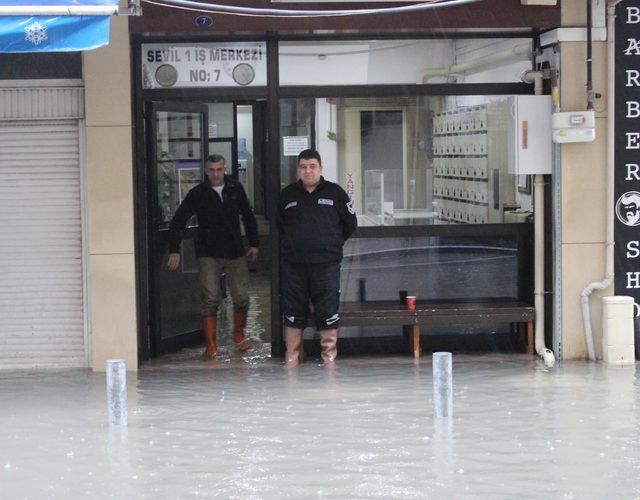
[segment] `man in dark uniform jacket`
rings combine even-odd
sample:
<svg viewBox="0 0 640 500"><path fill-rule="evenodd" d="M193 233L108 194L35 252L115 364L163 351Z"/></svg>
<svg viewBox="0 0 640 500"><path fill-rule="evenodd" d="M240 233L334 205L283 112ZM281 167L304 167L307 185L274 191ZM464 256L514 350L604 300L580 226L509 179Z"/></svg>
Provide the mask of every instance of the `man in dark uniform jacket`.
<svg viewBox="0 0 640 500"><path fill-rule="evenodd" d="M340 266L343 255L343 245L357 227L357 220L352 202L346 193L339 185L325 180L322 176L321 157L317 151L308 149L299 153L297 172L300 180L282 189L279 202L279 222L281 234L282 276L281 286L283 291L286 348L285 367L290 368L298 365L301 352L303 331L306 327L309 310L309 300L313 304L316 326L320 333L323 364L327 367L334 367L337 354L337 342L339 322Z"/></svg>
<svg viewBox="0 0 640 500"><path fill-rule="evenodd" d="M255 262L258 255L259 240L256 220L242 185L238 182L225 176L225 158L219 155L210 155L205 162L206 181L190 190L176 212L170 225L169 236L170 253L168 263L169 269L176 270L180 261L179 249L183 230L193 214L197 214L198 228L195 242L202 296L203 329L206 343L205 355L211 359L217 355L216 333L217 329L217 314L221 299L219 282L222 272L226 275L234 307L234 341L238 350L245 351L252 347L250 341L245 338L245 331L249 301L247 289L249 279L247 261ZM240 226L241 216L250 248L245 252Z"/></svg>

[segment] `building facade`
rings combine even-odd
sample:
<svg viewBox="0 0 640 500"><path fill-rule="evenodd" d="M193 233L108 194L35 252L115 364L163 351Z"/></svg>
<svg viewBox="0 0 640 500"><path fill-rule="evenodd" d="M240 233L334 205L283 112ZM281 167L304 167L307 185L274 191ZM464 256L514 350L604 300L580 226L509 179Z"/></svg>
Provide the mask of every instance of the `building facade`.
<svg viewBox="0 0 640 500"><path fill-rule="evenodd" d="M390 299L405 282L423 298L465 300L484 298L533 301L533 177L510 169L509 112L520 97L532 97L537 89L519 78L525 70L557 75L558 100L563 112L586 109L587 1L565 0L554 6L521 5L518 1L497 0L487 9L486 2L410 14L291 19L263 18L189 12L145 4L141 18L113 18L110 46L82 53L83 115L77 117L81 147L79 203L83 284L82 335L86 355L65 364L103 370L106 358L123 357L132 369L140 361L190 343L197 334L187 307L162 290L189 289L193 272L183 267L181 286L162 273L162 232L184 190L200 177L203 156L216 151L231 159L231 173L242 181L264 226L269 228L278 189L294 179L296 152L305 147L316 147L323 153L326 177L342 185L354 201L362 228L348 248L343 279L343 300L362 300L365 286L368 300ZM580 299L583 287L605 275L606 195L607 60L604 9L595 8L593 19L593 89L602 96L596 101L596 141L555 146L545 176L545 337L547 345L562 359L585 359L586 349ZM428 247L428 273L380 280L367 270L373 255L389 256L398 268L397 246L403 249L401 268ZM272 298L279 295L277 230L265 230L265 250L270 256ZM480 267L469 264L446 267L452 248L482 248ZM600 357L601 297L614 293L608 289L592 294L591 308L596 350ZM271 340L275 356L281 346L279 300L271 300ZM355 328L344 333L358 338L379 333ZM549 96L554 89L548 77L541 92ZM188 243L182 247L186 262L189 256Z"/></svg>

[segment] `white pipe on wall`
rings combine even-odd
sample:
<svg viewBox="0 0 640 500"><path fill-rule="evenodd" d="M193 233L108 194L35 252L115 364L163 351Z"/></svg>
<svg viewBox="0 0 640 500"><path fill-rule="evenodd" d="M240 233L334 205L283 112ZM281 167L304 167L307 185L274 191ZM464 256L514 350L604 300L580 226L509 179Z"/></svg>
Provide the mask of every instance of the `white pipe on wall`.
<svg viewBox="0 0 640 500"><path fill-rule="evenodd" d="M535 95L542 95L543 91L543 80L544 74L540 71L527 70L521 74L521 80L525 83L534 84L534 91Z"/></svg>
<svg viewBox="0 0 640 500"><path fill-rule="evenodd" d="M596 359L594 346L589 303L590 296L594 291L605 289L613 284L614 276L614 171L615 151L614 147L615 135L615 126L614 122L615 110L615 6L622 0L617 0L608 2L607 9L607 47L608 51L607 124L607 181L606 214L607 219L605 248L606 252L605 263L605 276L601 281L589 283L582 291L581 298L585 337L589 359L593 361Z"/></svg>
<svg viewBox="0 0 640 500"><path fill-rule="evenodd" d="M470 70L487 66L515 56L524 60L531 59L533 53L531 43L524 43L505 50L496 52L487 56L475 59L462 63L453 65L446 68L439 68L425 69L419 73L417 80L417 84L423 84L426 78L441 76L453 76L465 73Z"/></svg>
<svg viewBox="0 0 640 500"><path fill-rule="evenodd" d="M535 351L542 358L545 365L551 368L555 363L555 357L552 351L546 347L544 332L545 306L544 299L544 232L545 228L544 213L544 178L542 174L535 175L534 191L534 301L536 318L535 319ZM539 71L525 71L520 78L526 83L534 83L535 95L543 95L543 73Z"/></svg>

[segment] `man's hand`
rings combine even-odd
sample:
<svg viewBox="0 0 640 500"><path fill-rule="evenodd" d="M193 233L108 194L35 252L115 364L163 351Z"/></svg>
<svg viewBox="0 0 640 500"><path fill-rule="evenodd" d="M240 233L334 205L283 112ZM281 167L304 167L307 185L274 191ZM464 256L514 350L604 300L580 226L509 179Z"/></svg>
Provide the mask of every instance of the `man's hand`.
<svg viewBox="0 0 640 500"><path fill-rule="evenodd" d="M180 253L171 253L170 252L169 257L167 264L168 269L172 270L176 270L178 268L180 261Z"/></svg>
<svg viewBox="0 0 640 500"><path fill-rule="evenodd" d="M250 247L247 252L246 256L251 264L255 263L257 259L259 253L259 249L256 247Z"/></svg>

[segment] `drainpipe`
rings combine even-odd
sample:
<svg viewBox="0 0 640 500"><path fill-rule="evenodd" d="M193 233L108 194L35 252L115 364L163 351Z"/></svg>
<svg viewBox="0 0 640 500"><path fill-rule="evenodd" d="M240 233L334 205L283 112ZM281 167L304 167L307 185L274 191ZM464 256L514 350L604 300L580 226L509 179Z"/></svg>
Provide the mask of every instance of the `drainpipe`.
<svg viewBox="0 0 640 500"><path fill-rule="evenodd" d="M596 290L605 289L612 285L614 278L614 170L615 151L614 149L615 131L614 118L615 112L615 7L621 0L608 1L607 10L607 46L608 50L607 117L607 193L606 204L607 224L605 250L606 250L605 275L601 281L588 284L582 291L581 298L585 336L589 360L594 361L596 359L594 346L589 303L589 297Z"/></svg>
<svg viewBox="0 0 640 500"><path fill-rule="evenodd" d="M533 52L531 44L525 43L510 48L502 51L496 52L487 56L444 68L425 69L419 73L417 80L417 84L423 84L427 78L439 76L458 76L470 70L496 63L509 58L517 57L525 60L532 58Z"/></svg>
<svg viewBox="0 0 640 500"><path fill-rule="evenodd" d="M543 85L544 73L540 71L527 70L523 72L521 76L521 80L525 83L534 84L534 91L535 95L543 95Z"/></svg>
<svg viewBox="0 0 640 500"><path fill-rule="evenodd" d="M592 0L587 0L587 56L586 60L587 66L587 80L586 84L587 94L587 110L593 110L593 102L595 98L593 90L592 65L593 58L592 57Z"/></svg>
<svg viewBox="0 0 640 500"><path fill-rule="evenodd" d="M535 322L535 345L536 353L540 356L547 367L552 367L555 363L555 357L552 351L546 347L544 335L544 315L545 311L544 296L544 185L544 178L542 174L536 174L534 185L534 253L535 257L534 272ZM539 71L525 71L520 78L526 83L534 83L535 95L543 95L543 73Z"/></svg>

